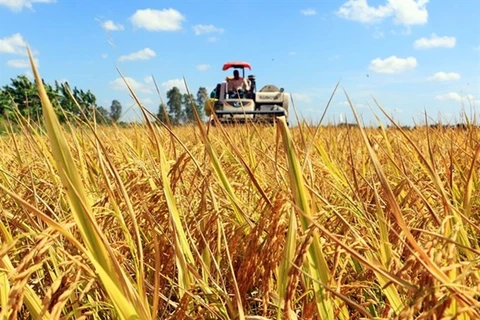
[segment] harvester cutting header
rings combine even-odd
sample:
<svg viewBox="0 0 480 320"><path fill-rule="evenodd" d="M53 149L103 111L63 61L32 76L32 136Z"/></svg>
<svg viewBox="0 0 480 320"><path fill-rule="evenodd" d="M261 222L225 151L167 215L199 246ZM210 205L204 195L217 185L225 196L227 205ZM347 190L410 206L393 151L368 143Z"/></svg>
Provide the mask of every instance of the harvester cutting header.
<svg viewBox="0 0 480 320"><path fill-rule="evenodd" d="M245 69L251 70L250 64L246 62L228 62L223 65L222 71L234 69L233 76L227 76L224 82L218 84L207 101L205 107L205 111L211 123L215 124L215 118L211 111L214 112L219 122L226 123L236 122L243 123L247 121L269 123L274 123L277 116L284 116L288 119L288 108L291 94L284 92L284 89L271 84L263 86L257 93L256 77L252 75L245 76Z"/></svg>

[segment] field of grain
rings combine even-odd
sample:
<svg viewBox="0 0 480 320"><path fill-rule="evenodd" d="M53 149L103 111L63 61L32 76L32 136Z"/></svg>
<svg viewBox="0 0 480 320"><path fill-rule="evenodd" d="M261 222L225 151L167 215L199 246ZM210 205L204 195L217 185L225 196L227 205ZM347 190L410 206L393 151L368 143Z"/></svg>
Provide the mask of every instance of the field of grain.
<svg viewBox="0 0 480 320"><path fill-rule="evenodd" d="M173 128L149 121L129 128L103 127L81 122L60 126L40 88L45 119L45 128L32 127L26 121L19 132L0 137L0 319L478 319L480 315L480 129L473 124L462 128L422 127L406 131L393 127L387 128L286 126L282 119L274 126L209 127L197 124Z"/></svg>

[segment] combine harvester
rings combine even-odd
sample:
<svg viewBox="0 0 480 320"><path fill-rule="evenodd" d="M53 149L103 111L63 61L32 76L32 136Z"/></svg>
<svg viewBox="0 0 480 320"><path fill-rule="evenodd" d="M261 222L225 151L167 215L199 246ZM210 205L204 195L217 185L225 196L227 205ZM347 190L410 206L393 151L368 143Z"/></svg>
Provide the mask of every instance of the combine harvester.
<svg viewBox="0 0 480 320"><path fill-rule="evenodd" d="M254 75L249 75L245 79L245 69L251 70L250 64L246 62L228 62L223 65L222 71L234 69L234 76L227 76L224 82L217 84L216 88L212 91L210 98L206 100L205 109L206 115L209 116L209 121L212 125L216 125L216 121L223 123L240 123L251 122L272 124L276 122L276 117L285 116L288 125L288 110L290 98L290 94L285 92L284 89L271 84L263 86L257 93L256 86L256 79Z"/></svg>

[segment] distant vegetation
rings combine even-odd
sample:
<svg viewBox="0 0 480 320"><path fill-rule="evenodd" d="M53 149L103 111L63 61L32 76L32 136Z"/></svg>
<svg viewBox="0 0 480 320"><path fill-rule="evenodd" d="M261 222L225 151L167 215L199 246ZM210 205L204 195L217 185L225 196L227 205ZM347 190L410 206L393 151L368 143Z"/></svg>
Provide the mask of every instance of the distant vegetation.
<svg viewBox="0 0 480 320"><path fill-rule="evenodd" d="M432 123L427 126L433 129L461 129L465 130L469 127L474 127L479 126L475 123L467 123L469 124L464 123L448 124L436 123ZM354 123L340 123L333 125L334 126L342 128L354 128L358 127L358 124ZM412 130L420 128L423 128L427 125L417 125L413 126L403 125L399 127L403 130ZM386 125L387 130L388 129L394 129L398 127L391 125ZM379 130L382 127L378 127ZM326 125L329 126L333 126L331 125Z"/></svg>
<svg viewBox="0 0 480 320"><path fill-rule="evenodd" d="M126 121L121 121L123 108L121 103L117 99L113 99L108 109L98 104L96 95L90 90L86 90L75 87L71 88L67 82L60 82L56 80L53 85L43 82L48 96L52 102L61 124L79 117L91 121L95 119L96 124L109 125L114 123L123 126L127 125ZM24 75L20 75L15 78L11 79L11 83L0 88L0 133L5 132L5 121L8 120L12 123L18 123L18 114L35 123L42 119L42 108L35 83ZM202 120L205 115L204 107L208 94L206 87L200 86L195 96L192 94L182 93L178 87L173 87L166 92L166 101L160 103L156 111L156 118L160 121L174 126L194 122L193 105ZM455 129L466 129L469 124L461 123L451 124L433 123L428 125L432 128ZM341 122L333 124L329 123L324 126L357 127L356 123ZM413 126L403 125L401 129L410 130L425 126L417 125Z"/></svg>
<svg viewBox="0 0 480 320"><path fill-rule="evenodd" d="M60 85L39 87L39 96L26 78L16 90L4 94L16 103L2 102L2 116L17 118L20 134L13 134L8 127L0 142L0 319L143 319L292 319L334 320L378 319L480 319L479 299L480 259L480 236L478 224L480 208L480 130L469 124L460 130L447 131L443 129L399 130L379 124L380 129L347 124L310 127L303 123L291 129L281 116L275 127L255 125L207 128L196 116L195 125L168 128L145 117L146 125L130 124L128 129L116 125L122 105L113 101L110 112L100 110L91 91L71 90L79 103L74 105ZM188 105L200 106L201 93L195 101L174 88L167 92L167 101L158 112L174 124L191 120ZM73 117L83 112L87 118L102 114L112 122L97 126L94 122ZM32 127L27 119L43 119L46 128Z"/></svg>
<svg viewBox="0 0 480 320"><path fill-rule="evenodd" d="M123 124L120 120L122 116L122 105L118 100L113 99L108 109L98 104L96 95L90 90L86 90L75 87L71 88L67 82L54 81L54 85L43 82L47 94L53 105L61 123L80 117L89 121L95 120L98 124L109 125L114 123ZM42 117L42 108L35 83L24 75L20 75L15 78L11 79L11 83L0 88L0 133L2 129L2 122L9 121L16 123L19 115L34 122L38 122ZM167 99L166 103L161 103L158 108L157 116L160 121L166 121L166 115L168 115L171 125L183 124L194 120L192 105L195 106L201 117L203 116L203 106L208 93L205 87L199 87L196 96L181 93L176 86L166 92Z"/></svg>
<svg viewBox="0 0 480 320"><path fill-rule="evenodd" d="M61 130L50 107L45 109L46 130L33 129L23 122L17 124L23 134L8 134L0 137L0 247L0 319L146 319L291 319L336 320L379 319L479 319L480 237L478 226L480 207L480 131L472 126L462 130L424 129L412 130L365 128L353 125L287 127L284 118L275 127L258 125L205 128L205 123L168 129L156 122L149 125L129 124L127 128L114 125L98 126L82 121L86 129L66 120L72 130ZM165 109L180 120L187 120L187 114L173 111L184 103L179 92L173 88L168 94L170 102Z"/></svg>
<svg viewBox="0 0 480 320"><path fill-rule="evenodd" d="M67 82L60 83L56 80L53 85L43 82L48 95L61 122L65 122L66 120L75 116L79 116L84 113L88 120L92 120L94 115L98 123L106 123L114 119L118 119L121 112L121 106L115 99L112 103L112 111L110 114L103 106L98 106L96 96L89 90L78 89L77 87L70 88ZM0 117L3 119L15 120L17 111L24 117L36 121L42 117L42 108L35 83L23 74L16 77L18 78L11 79L11 83L0 88Z"/></svg>
<svg viewBox="0 0 480 320"><path fill-rule="evenodd" d="M166 93L167 100L166 105L162 103L160 104L157 116L160 121L165 122L167 121L166 115L167 115L172 125L184 124L194 121L194 113L192 107L193 105L195 107L200 117L202 118L204 114L204 105L208 95L207 91L205 87L200 87L195 98L192 94L183 93L183 95L177 87L174 87L169 90Z"/></svg>

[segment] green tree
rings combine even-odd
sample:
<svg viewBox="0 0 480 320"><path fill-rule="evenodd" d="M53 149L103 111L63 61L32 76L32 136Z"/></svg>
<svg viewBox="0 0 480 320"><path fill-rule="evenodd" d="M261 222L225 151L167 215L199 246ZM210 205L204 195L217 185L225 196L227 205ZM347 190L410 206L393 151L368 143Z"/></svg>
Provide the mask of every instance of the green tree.
<svg viewBox="0 0 480 320"><path fill-rule="evenodd" d="M92 120L93 116L93 114L97 108L96 97L90 90L86 91L80 90L76 92L78 96L77 102L78 101L82 109L88 120Z"/></svg>
<svg viewBox="0 0 480 320"><path fill-rule="evenodd" d="M1 88L0 89L0 118L5 115L7 114L8 110L10 110L11 109L12 101L11 97L8 95L7 91Z"/></svg>
<svg viewBox="0 0 480 320"><path fill-rule="evenodd" d="M100 106L95 108L95 119L98 124L110 124L111 120L112 120L110 115L108 111L104 107Z"/></svg>
<svg viewBox="0 0 480 320"><path fill-rule="evenodd" d="M208 98L208 93L206 88L204 87L199 87L198 91L197 92L197 99L196 101L197 111L201 119L203 119L204 113L204 107L206 102Z"/></svg>
<svg viewBox="0 0 480 320"><path fill-rule="evenodd" d="M166 123L167 121L168 112L167 110L167 106L162 102L159 107L158 113L157 114L157 118L158 118L160 122Z"/></svg>
<svg viewBox="0 0 480 320"><path fill-rule="evenodd" d="M174 87L169 90L168 90L166 94L168 101L167 100L167 105L169 109L169 117L172 124L177 124L181 123L183 117L182 102L182 95L177 87Z"/></svg>
<svg viewBox="0 0 480 320"><path fill-rule="evenodd" d="M42 115L42 108L40 100L37 93L37 89L35 83L26 76L20 74L17 78L11 79L11 84L3 87L2 92L2 97L0 100L2 104L1 110L3 115L6 112L11 114L16 107L22 115L26 117L32 117L35 119ZM46 86L46 91L50 98L54 97L52 86Z"/></svg>
<svg viewBox="0 0 480 320"><path fill-rule="evenodd" d="M183 114L183 122L190 122L195 121L195 118L192 107L193 107L197 108L195 99L194 98L192 94L188 94L186 93L182 95L182 106L184 111Z"/></svg>
<svg viewBox="0 0 480 320"><path fill-rule="evenodd" d="M68 82L64 82L60 83L57 81L55 81L55 89L58 94L57 101L59 105L65 112L67 117L69 118L73 115L80 116L79 108L77 106L73 98L71 97L70 92L71 90L72 94L78 102L78 93L79 91L76 87L72 90L70 88ZM62 114L61 116L61 121L65 120Z"/></svg>
<svg viewBox="0 0 480 320"><path fill-rule="evenodd" d="M83 118L82 113L84 113L88 120L92 120L95 109L97 109L96 100L96 96L89 90L85 91L76 87L71 88L68 82L60 83L57 81L55 81L55 87L57 92L57 96L56 100L58 104L58 108L61 108L66 114L67 118L74 116L78 117ZM63 112L57 110L61 121L64 121Z"/></svg>
<svg viewBox="0 0 480 320"><path fill-rule="evenodd" d="M116 123L120 119L122 110L122 107L121 103L117 100L113 100L111 105L110 108L110 117L112 121Z"/></svg>
<svg viewBox="0 0 480 320"><path fill-rule="evenodd" d="M38 92L36 83L24 75L20 75L12 79L10 84L5 86L0 89L0 117L8 116L14 120L13 114L17 108L20 114L35 121L40 120L42 115L42 107ZM71 91L67 82L61 83L55 81L53 86L47 83L42 79L43 86L45 87L47 94L61 122L64 122L69 116L80 116L80 110L84 112L89 120L93 119L94 112L98 112L96 97L90 90L84 91L75 87ZM74 99L78 102L80 109L75 102Z"/></svg>

